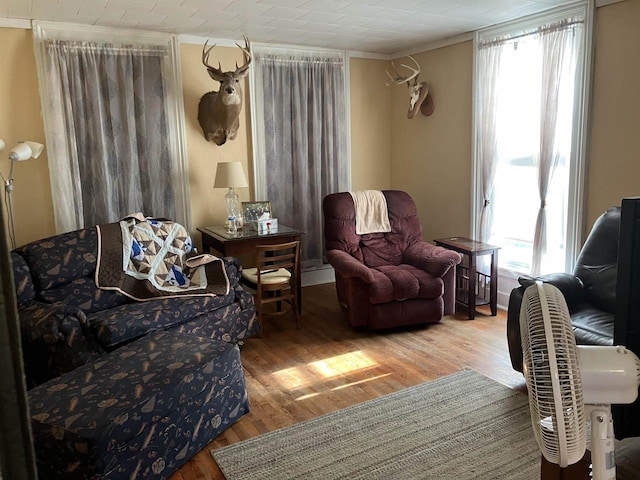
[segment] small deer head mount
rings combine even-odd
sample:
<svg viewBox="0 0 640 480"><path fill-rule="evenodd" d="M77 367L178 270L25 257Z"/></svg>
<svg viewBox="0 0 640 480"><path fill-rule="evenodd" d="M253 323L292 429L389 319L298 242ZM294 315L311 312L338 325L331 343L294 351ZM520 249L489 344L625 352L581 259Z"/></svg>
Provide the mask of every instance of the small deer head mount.
<svg viewBox="0 0 640 480"><path fill-rule="evenodd" d="M244 36L245 47L235 44L241 49L244 55L244 64L238 68L237 62L235 71L223 72L219 61L217 69L209 64L209 55L215 44L208 48L206 41L202 53L202 61L212 79L220 83L219 91L211 91L201 97L198 109L198 121L208 142L212 141L218 145L222 145L228 140L233 140L236 136L239 125L239 116L243 101L240 80L248 74L249 66L251 62L250 45L248 38Z"/></svg>
<svg viewBox="0 0 640 480"><path fill-rule="evenodd" d="M419 109L425 115L431 115L433 112L433 101L429 94L428 87L426 82L418 82L418 77L420 73L420 65L411 55L406 56L415 64L415 68L409 65L402 63L400 66L409 70L410 74L403 75L398 72L393 61L391 61L392 73L386 71L391 81L386 83L387 86L406 83L409 91L409 107L407 115L409 119L414 118Z"/></svg>

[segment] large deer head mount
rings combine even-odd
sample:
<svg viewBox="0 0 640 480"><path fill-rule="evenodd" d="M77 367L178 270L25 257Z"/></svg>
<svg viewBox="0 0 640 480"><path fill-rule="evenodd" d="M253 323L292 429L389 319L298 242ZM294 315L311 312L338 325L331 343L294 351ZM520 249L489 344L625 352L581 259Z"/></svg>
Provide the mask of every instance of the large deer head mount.
<svg viewBox="0 0 640 480"><path fill-rule="evenodd" d="M234 71L223 72L219 61L217 68L209 64L209 56L215 44L207 48L208 40L203 47L202 62L212 79L220 83L219 91L211 91L201 97L198 109L198 121L208 142L212 141L218 145L222 145L228 140L233 140L236 136L239 125L239 116L243 101L240 80L247 75L251 61L250 44L248 38L244 36L245 47L235 44L242 50L244 57L244 64L239 67L237 63Z"/></svg>
<svg viewBox="0 0 640 480"><path fill-rule="evenodd" d="M406 56L415 64L415 67L403 63L399 65L410 71L405 75L399 73L393 61L391 61L392 73L387 70L386 72L391 81L386 83L387 86L406 83L408 87L409 97L409 108L406 116L410 119L414 118L419 109L426 116L433 114L433 101L429 93L428 87L426 82L419 82L418 77L420 73L420 66L416 60L410 55Z"/></svg>

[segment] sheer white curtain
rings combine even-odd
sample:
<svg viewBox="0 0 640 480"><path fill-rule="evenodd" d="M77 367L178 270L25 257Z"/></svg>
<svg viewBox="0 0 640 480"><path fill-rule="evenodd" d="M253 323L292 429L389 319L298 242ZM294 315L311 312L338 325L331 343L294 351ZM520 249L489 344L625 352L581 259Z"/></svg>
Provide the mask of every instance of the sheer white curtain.
<svg viewBox="0 0 640 480"><path fill-rule="evenodd" d="M500 67L500 61L502 49L501 45L481 45L478 51L478 115L482 120L477 140L477 146L479 158L481 179L480 183L482 200L479 227L479 239L484 242L489 242L491 234L490 230L492 222L492 209L491 205L497 161L496 155L497 147L496 122L497 118L498 97L497 93L498 87L496 80Z"/></svg>
<svg viewBox="0 0 640 480"><path fill-rule="evenodd" d="M150 216L172 218L189 227L184 161L179 145L180 119L171 101L178 93L169 67L173 62L172 39L167 35L159 42L119 40L117 32L110 35L111 41L98 40L80 41L67 38L49 38L50 29L35 28L35 39L46 133L56 228L60 232L118 220L127 214L138 211Z"/></svg>
<svg viewBox="0 0 640 480"><path fill-rule="evenodd" d="M531 274L535 276L540 275L542 260L547 250L547 216L546 211L547 195L552 178L560 157L560 150L556 142L558 134L558 113L561 103L560 99L562 83L568 80L574 84L577 51L580 44L582 29L574 28L578 21L574 19L543 27L540 40L542 48L542 59L540 121L540 145L539 154L535 157L538 176L538 186L540 198L540 207L537 215L533 245Z"/></svg>
<svg viewBox="0 0 640 480"><path fill-rule="evenodd" d="M257 136L255 162L263 167L257 169L257 183L264 182L266 199L272 202L273 214L282 224L292 226L305 232L302 238L302 268L320 267L324 262L322 200L327 194L348 189L347 124L345 94L345 66L343 55L308 52L276 52L254 48L254 96L257 104L254 128L261 130Z"/></svg>

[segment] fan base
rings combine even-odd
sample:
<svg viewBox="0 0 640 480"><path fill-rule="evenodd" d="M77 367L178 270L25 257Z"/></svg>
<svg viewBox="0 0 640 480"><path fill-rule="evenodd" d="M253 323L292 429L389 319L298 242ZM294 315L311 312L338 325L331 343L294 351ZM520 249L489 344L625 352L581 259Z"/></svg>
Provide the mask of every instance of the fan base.
<svg viewBox="0 0 640 480"><path fill-rule="evenodd" d="M548 461L541 454L541 480L590 480L590 453L588 450L582 460L575 464L564 468L559 467L559 466Z"/></svg>

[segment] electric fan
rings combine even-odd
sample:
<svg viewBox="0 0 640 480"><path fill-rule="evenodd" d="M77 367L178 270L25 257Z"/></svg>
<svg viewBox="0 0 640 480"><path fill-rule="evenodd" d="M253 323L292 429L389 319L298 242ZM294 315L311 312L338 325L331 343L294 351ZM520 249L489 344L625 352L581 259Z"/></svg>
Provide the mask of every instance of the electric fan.
<svg viewBox="0 0 640 480"><path fill-rule="evenodd" d="M566 302L561 292L553 285L539 282L525 289L520 315L521 336L523 351L523 370L528 390L532 424L536 440L545 459L564 468L581 460L587 448L591 451L593 480L616 480L613 423L610 404L630 404L637 398L640 381L640 359L625 347L581 346L576 345Z"/></svg>

